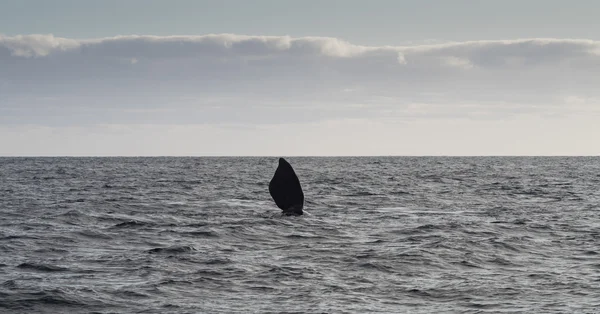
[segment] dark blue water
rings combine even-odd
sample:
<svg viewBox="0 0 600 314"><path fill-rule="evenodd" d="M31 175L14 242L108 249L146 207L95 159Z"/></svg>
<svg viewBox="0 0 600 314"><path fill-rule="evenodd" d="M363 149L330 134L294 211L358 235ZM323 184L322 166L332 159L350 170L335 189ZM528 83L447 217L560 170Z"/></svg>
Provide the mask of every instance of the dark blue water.
<svg viewBox="0 0 600 314"><path fill-rule="evenodd" d="M443 313L465 312L592 313L600 306L600 158L477 157L473 158L287 158L296 170L305 191L307 216L283 217L269 196L268 183L277 166L277 157L267 158L0 158L0 312L7 313Z"/></svg>

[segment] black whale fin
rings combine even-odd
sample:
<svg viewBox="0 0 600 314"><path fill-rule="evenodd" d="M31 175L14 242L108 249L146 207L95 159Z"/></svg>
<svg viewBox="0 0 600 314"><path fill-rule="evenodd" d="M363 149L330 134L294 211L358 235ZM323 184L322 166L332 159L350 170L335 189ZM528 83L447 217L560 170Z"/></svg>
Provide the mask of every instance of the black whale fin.
<svg viewBox="0 0 600 314"><path fill-rule="evenodd" d="M278 207L283 210L283 213L287 215L302 215L303 212L304 196L299 180L292 167L285 159L279 157L279 164L272 179L269 184L269 191L273 199Z"/></svg>

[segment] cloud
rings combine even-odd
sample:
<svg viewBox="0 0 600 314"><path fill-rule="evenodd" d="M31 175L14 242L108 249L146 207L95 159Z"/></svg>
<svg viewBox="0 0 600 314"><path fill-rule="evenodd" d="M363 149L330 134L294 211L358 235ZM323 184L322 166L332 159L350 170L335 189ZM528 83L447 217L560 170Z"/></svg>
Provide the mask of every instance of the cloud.
<svg viewBox="0 0 600 314"><path fill-rule="evenodd" d="M9 51L11 56L20 57L41 57L46 56L52 53L62 52L78 48L81 44L76 40L61 38L57 38L52 35L41 35L37 34L31 35L19 35L12 37L4 36L0 34L0 47L1 47Z"/></svg>
<svg viewBox="0 0 600 314"><path fill-rule="evenodd" d="M427 45L370 47L352 44L336 38L320 37L310 37L292 38L288 36L252 36L229 34L214 34L198 36L140 36L134 35L95 39L79 40L35 34L34 35L0 36L0 47L8 50L13 57L31 58L62 54L72 52L98 58L123 58L174 59L187 57L248 58L254 57L271 58L290 56L304 57L308 56L342 58L382 58L387 59L391 56L398 60L413 60L413 62L430 57L437 58L455 58L464 60L481 67L510 64L516 59L522 60L524 64L535 64L562 61L580 58L594 58L597 62L600 55L600 41L577 39L530 39L458 42Z"/></svg>
<svg viewBox="0 0 600 314"><path fill-rule="evenodd" d="M12 56L23 57L42 57L68 51L76 51L83 54L106 57L132 58L137 56L147 58L215 57L235 57L268 56L274 54L303 55L318 55L334 57L352 57L376 48L353 45L339 39L318 37L292 38L288 36L251 36L228 34L193 36L119 36L107 38L84 40L77 40L55 37L51 35L36 35L0 36L0 45L9 50Z"/></svg>
<svg viewBox="0 0 600 314"><path fill-rule="evenodd" d="M493 41L476 41L407 47L403 48L404 51L417 56L453 57L468 60L475 65L482 67L488 67L514 64L514 60L521 60L520 65L529 65L553 63L578 59L598 60L599 55L600 41L573 39L549 39L541 38L539 39L501 40Z"/></svg>
<svg viewBox="0 0 600 314"><path fill-rule="evenodd" d="M82 40L43 35L0 36L0 124L45 125L144 124L192 124L221 123L260 125L283 123L314 123L327 120L360 118L402 121L426 119L503 119L525 115L555 115L593 113L599 95L600 41L576 39L526 39L458 42L403 46L365 46L353 44L337 38L273 36L251 36L231 34L213 34L200 36L122 36ZM573 105L575 99L587 99L586 105Z"/></svg>

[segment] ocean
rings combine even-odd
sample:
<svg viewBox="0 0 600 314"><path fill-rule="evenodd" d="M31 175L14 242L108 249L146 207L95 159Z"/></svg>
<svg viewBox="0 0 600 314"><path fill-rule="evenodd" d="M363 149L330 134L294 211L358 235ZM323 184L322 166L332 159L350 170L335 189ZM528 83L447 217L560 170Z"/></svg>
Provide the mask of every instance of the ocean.
<svg viewBox="0 0 600 314"><path fill-rule="evenodd" d="M269 195L268 184L277 166L278 157L34 158L0 158L0 313L600 313L600 157L286 157L294 168L305 192L305 216L283 216Z"/></svg>

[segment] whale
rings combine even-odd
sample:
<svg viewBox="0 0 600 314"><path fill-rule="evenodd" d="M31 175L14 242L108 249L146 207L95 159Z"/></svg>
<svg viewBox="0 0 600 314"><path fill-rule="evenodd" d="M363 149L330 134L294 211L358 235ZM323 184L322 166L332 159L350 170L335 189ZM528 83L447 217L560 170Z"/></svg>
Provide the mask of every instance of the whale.
<svg viewBox="0 0 600 314"><path fill-rule="evenodd" d="M304 194L299 179L291 165L283 158L279 158L278 166L269 184L269 192L275 203L283 212L284 215L303 215L304 199Z"/></svg>

